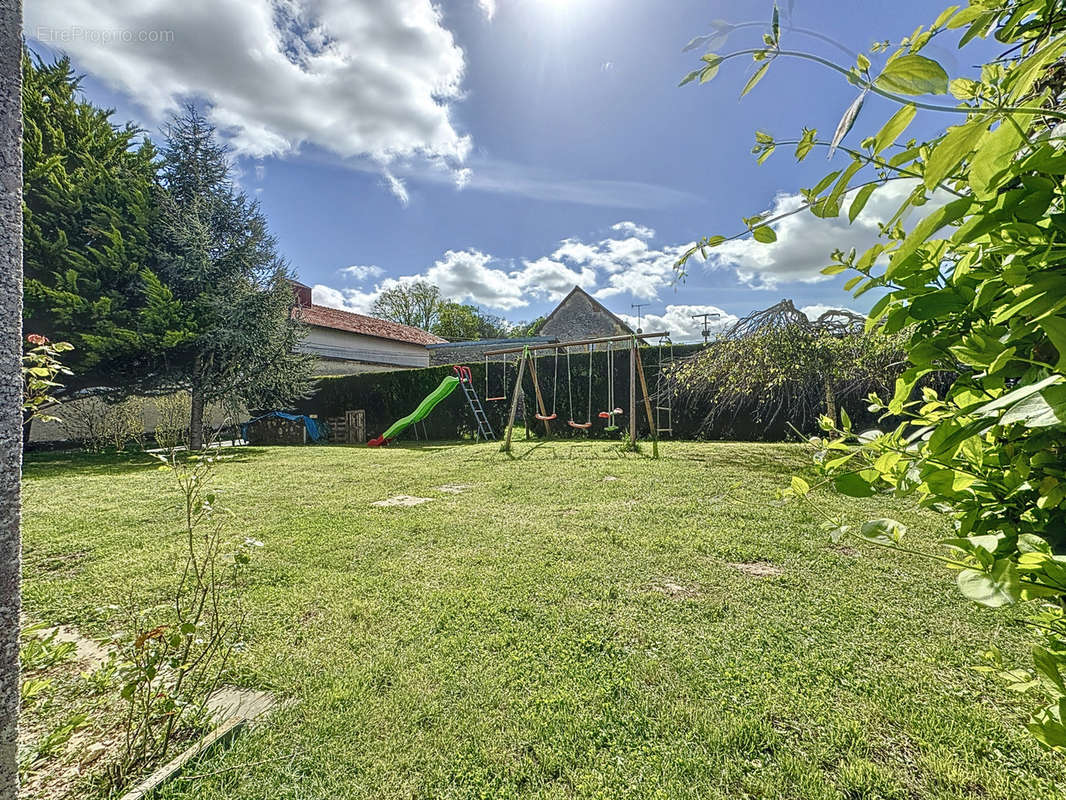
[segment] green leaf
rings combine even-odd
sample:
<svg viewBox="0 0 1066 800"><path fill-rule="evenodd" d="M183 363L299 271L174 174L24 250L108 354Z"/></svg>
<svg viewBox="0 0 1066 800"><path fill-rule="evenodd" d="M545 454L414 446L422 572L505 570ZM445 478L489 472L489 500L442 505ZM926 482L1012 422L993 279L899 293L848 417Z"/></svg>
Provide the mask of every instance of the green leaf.
<svg viewBox="0 0 1066 800"><path fill-rule="evenodd" d="M987 572L970 569L964 569L958 574L956 582L961 592L967 599L984 606L994 608L1012 604L1019 599L1021 589L1016 566L1009 559L1002 559L994 564L991 571Z"/></svg>
<svg viewBox="0 0 1066 800"><path fill-rule="evenodd" d="M934 146L925 166L924 185L931 190L948 177L958 164L967 157L986 133L988 120L984 117L973 119L962 125L950 127L944 137Z"/></svg>
<svg viewBox="0 0 1066 800"><path fill-rule="evenodd" d="M777 236L775 231L770 226L762 225L753 229L753 236L756 241L766 244L777 242Z"/></svg>
<svg viewBox="0 0 1066 800"><path fill-rule="evenodd" d="M869 482L856 473L849 473L838 476L834 480L834 487L841 493L850 497L868 497L873 496L876 492Z"/></svg>
<svg viewBox="0 0 1066 800"><path fill-rule="evenodd" d="M975 410L977 416L988 418L998 416L999 412L1012 406L1024 399L1049 387L1062 383L1064 379L1061 375L1056 374L1047 377L1036 383L1022 385Z"/></svg>
<svg viewBox="0 0 1066 800"><path fill-rule="evenodd" d="M867 539L882 544L892 544L899 543L907 531L906 526L896 520L887 518L881 518L868 521L861 526L860 535Z"/></svg>
<svg viewBox="0 0 1066 800"><path fill-rule="evenodd" d="M969 210L973 201L969 198L960 198L934 211L921 220L906 237L900 247L892 254L889 266L886 271L886 277L892 277L908 257L911 255L937 231L944 226L961 218Z"/></svg>
<svg viewBox="0 0 1066 800"><path fill-rule="evenodd" d="M970 185L978 199L987 199L993 196L1005 178L1011 164L1025 139L1020 126L1027 126L1029 115L1024 115L1026 119L1020 119L1013 123L1008 120L1003 120L996 129L990 132L980 144L972 159L969 177Z"/></svg>
<svg viewBox="0 0 1066 800"><path fill-rule="evenodd" d="M933 23L931 29L936 30L941 28L948 23L951 18L959 8L961 6L953 5L944 9Z"/></svg>
<svg viewBox="0 0 1066 800"><path fill-rule="evenodd" d="M810 486L805 480L797 476L792 476L791 481L791 489L798 495L804 495L810 492Z"/></svg>
<svg viewBox="0 0 1066 800"><path fill-rule="evenodd" d="M1047 680L1054 689L1060 694L1066 695L1066 684L1063 680L1059 666L1061 659L1042 647L1034 645L1032 649L1034 664L1037 672Z"/></svg>
<svg viewBox="0 0 1066 800"><path fill-rule="evenodd" d="M816 196L818 195L832 184L835 179L839 176L841 170L836 170L823 177L815 187L811 190L811 194Z"/></svg>
<svg viewBox="0 0 1066 800"><path fill-rule="evenodd" d="M977 98L981 90L981 84L977 81L965 78L956 78L951 81L949 85L949 91L951 95L960 100L972 100Z"/></svg>
<svg viewBox="0 0 1066 800"><path fill-rule="evenodd" d="M713 79L717 74L719 69L719 63L708 64L708 66L702 69L699 74L699 83L702 84L706 83Z"/></svg>
<svg viewBox="0 0 1066 800"><path fill-rule="evenodd" d="M901 107L885 124L875 136L873 150L876 155L894 143L901 133L905 130L916 115L916 107L912 104L908 104Z"/></svg>
<svg viewBox="0 0 1066 800"><path fill-rule="evenodd" d="M682 87L695 80L701 75L702 69L698 70L695 70L687 74L681 81L678 85Z"/></svg>
<svg viewBox="0 0 1066 800"><path fill-rule="evenodd" d="M948 289L923 294L913 300L910 307L910 316L917 320L927 320L941 318L965 308L967 304L959 295Z"/></svg>
<svg viewBox="0 0 1066 800"><path fill-rule="evenodd" d="M772 59L768 59L760 66L746 84L741 93L740 97L743 97L751 91L764 76L769 67L772 62Z"/></svg>
<svg viewBox="0 0 1066 800"><path fill-rule="evenodd" d="M900 56L888 62L882 72L874 82L879 89L894 93L915 96L929 94L945 94L948 86L948 76L942 67L935 61L924 56L913 54Z"/></svg>
<svg viewBox="0 0 1066 800"><path fill-rule="evenodd" d="M1058 372L1066 372L1066 318L1059 316L1049 316L1040 320L1039 326L1051 341L1058 354L1058 360L1055 366Z"/></svg>
<svg viewBox="0 0 1066 800"><path fill-rule="evenodd" d="M879 184L871 183L863 186L858 189L848 211L849 222L854 222L864 208L873 192Z"/></svg>
<svg viewBox="0 0 1066 800"><path fill-rule="evenodd" d="M1028 428L1034 428L1056 426L1066 423L1066 385L1056 385L1048 387L1028 396L1011 407L998 421L1002 426L1021 422Z"/></svg>

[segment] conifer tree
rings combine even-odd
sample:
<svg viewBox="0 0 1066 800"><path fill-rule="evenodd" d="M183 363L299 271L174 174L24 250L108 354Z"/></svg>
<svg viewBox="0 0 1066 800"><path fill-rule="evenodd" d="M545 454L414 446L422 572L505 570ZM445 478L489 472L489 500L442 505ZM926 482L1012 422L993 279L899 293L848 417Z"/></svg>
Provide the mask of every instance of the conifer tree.
<svg viewBox="0 0 1066 800"><path fill-rule="evenodd" d="M22 104L26 126L23 140L25 300L25 329L74 346L67 363L73 372L59 394L91 391L115 396L151 391L166 383L166 352L189 338L187 315L150 267L151 229L155 210L156 150L134 125L116 126L110 120L111 113L80 98L79 82L66 58L47 65L24 50Z"/></svg>
<svg viewBox="0 0 1066 800"><path fill-rule="evenodd" d="M203 446L203 410L209 402L235 398L252 408L281 408L310 389L310 358L295 352L304 331L292 315L295 300L287 266L279 256L259 206L235 187L228 152L205 117L192 105L171 120L162 152L160 215L156 230L158 274L190 319L190 338L170 352L170 364L176 384L192 392L190 443L195 450Z"/></svg>

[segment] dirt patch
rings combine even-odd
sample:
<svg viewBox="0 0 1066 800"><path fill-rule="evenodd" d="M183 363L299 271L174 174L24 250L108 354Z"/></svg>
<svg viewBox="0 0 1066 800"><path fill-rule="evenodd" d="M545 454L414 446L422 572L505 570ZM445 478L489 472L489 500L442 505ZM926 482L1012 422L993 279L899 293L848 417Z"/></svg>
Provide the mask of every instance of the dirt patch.
<svg viewBox="0 0 1066 800"><path fill-rule="evenodd" d="M652 584L648 588L652 591L660 593L672 598L679 599L693 598L702 594L698 586L688 586L667 580L663 580Z"/></svg>
<svg viewBox="0 0 1066 800"><path fill-rule="evenodd" d="M372 506L383 507L409 507L432 501L434 498L429 498L406 495L398 495L384 500L371 503Z"/></svg>
<svg viewBox="0 0 1066 800"><path fill-rule="evenodd" d="M41 560L36 568L42 572L55 573L72 576L78 572L82 562L88 559L91 551L81 550L75 552L51 555Z"/></svg>
<svg viewBox="0 0 1066 800"><path fill-rule="evenodd" d="M451 494L461 494L470 489L473 488L473 485L467 484L447 484L436 487L436 491Z"/></svg>
<svg viewBox="0 0 1066 800"><path fill-rule="evenodd" d="M731 563L730 566L737 570L753 577L764 578L777 577L784 573L783 569L768 562L758 561L756 562L747 562Z"/></svg>

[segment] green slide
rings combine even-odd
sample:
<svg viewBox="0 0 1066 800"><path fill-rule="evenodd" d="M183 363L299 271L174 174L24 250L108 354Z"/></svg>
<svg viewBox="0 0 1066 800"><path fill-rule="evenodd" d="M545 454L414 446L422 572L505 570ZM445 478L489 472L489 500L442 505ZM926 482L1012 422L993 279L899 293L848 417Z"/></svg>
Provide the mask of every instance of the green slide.
<svg viewBox="0 0 1066 800"><path fill-rule="evenodd" d="M380 436L367 442L369 447L378 447L386 444L410 425L424 419L433 409L439 403L453 392L460 382L459 378L452 376L444 378L439 386L423 400L413 412L397 421Z"/></svg>

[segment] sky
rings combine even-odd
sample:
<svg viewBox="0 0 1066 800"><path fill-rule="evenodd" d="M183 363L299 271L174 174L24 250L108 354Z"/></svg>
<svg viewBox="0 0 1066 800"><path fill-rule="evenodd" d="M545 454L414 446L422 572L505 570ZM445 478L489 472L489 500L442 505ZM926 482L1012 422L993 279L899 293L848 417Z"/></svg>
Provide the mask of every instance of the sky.
<svg viewBox="0 0 1066 800"><path fill-rule="evenodd" d="M231 148L240 186L259 200L281 251L299 280L314 287L314 302L366 313L380 291L404 280L431 280L450 298L518 322L547 313L577 283L624 318L634 319L639 303L643 329L666 328L677 342L696 338L703 323L692 314L718 313L717 328L788 297L813 316L830 307L867 311L877 296L852 297L841 288L848 276L821 277L833 249L869 246L908 188L896 185L879 189L854 225L800 213L777 224L778 241L770 246L743 239L714 250L706 262L693 262L680 282L673 265L699 236L739 233L746 215L797 207L798 190L848 162L840 153L832 164L819 152L799 164L785 147L759 166L751 152L755 130L794 139L806 125L830 134L857 91L830 71L808 62L779 59L751 94L738 98L755 65L747 58L724 62L714 82L678 88L679 79L697 66L705 47L683 53L684 45L719 22L752 23L711 44L719 53L759 45L773 2L746 0L197 0L25 0L26 40L39 55L69 54L89 98L158 137L169 115L187 101L201 106ZM783 46L814 51L849 65L875 41L897 40L938 16L940 3L916 0L797 0L784 4ZM954 76L964 74L977 59L937 40L924 51ZM889 101L871 97L848 141L873 133L894 110ZM947 123L935 114L917 119L909 132L928 135Z"/></svg>

